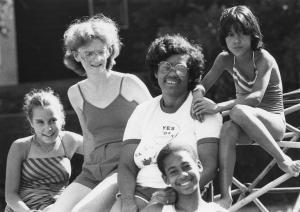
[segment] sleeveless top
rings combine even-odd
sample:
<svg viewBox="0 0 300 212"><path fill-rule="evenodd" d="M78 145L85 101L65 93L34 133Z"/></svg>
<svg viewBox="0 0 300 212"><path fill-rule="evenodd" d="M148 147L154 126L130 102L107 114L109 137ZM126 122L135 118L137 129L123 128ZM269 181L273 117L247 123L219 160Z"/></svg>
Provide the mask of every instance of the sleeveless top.
<svg viewBox="0 0 300 212"><path fill-rule="evenodd" d="M93 137L94 145L94 149L91 155L98 154L96 149L105 145L113 143L121 142L123 138L123 135L127 122L133 111L138 104L134 101L129 102L121 95L121 91L124 77L122 77L120 84L119 93L117 97L107 106L105 108L101 108L97 107L90 103L86 100L82 91L79 84L77 84L83 100L83 113L87 126L87 128ZM93 157L90 157L90 160L93 160Z"/></svg>
<svg viewBox="0 0 300 212"><path fill-rule="evenodd" d="M61 143L64 151L64 155L46 158L26 158L23 162L21 168L21 176L19 188L19 194L21 198L30 209L41 210L54 203L59 196L68 184L71 173L71 166L70 159L66 153L65 147L61 139ZM13 212L13 210L7 206L4 212ZM30 152L32 142L34 141L32 136L28 153Z"/></svg>
<svg viewBox="0 0 300 212"><path fill-rule="evenodd" d="M277 83L269 82L264 95L260 103L257 107L273 113L283 113L283 96L282 87L280 83L279 82ZM255 75L253 80L248 80L237 70L236 65L235 57L234 55L233 67L232 71L229 72L232 76L234 81L236 92L236 97L238 98L247 94L251 93L252 89L253 86L257 78L258 72L255 62L254 53L253 51L252 58Z"/></svg>

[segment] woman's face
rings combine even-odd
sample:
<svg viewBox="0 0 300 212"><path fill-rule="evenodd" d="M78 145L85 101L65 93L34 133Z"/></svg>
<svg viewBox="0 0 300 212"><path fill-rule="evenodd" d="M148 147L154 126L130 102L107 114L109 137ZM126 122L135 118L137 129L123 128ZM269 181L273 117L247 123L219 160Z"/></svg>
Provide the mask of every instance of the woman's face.
<svg viewBox="0 0 300 212"><path fill-rule="evenodd" d="M33 108L32 114L32 118L30 121L31 126L34 130L34 132L38 140L41 142L48 144L54 143L62 127L63 120L61 120L61 111L56 107L51 105L49 106L40 106Z"/></svg>
<svg viewBox="0 0 300 212"><path fill-rule="evenodd" d="M80 48L79 47L76 54L74 55L77 62L81 62L82 65L87 72L95 73L96 72L102 71L106 71L107 60L110 55L109 49L108 48L106 44L99 39L95 39Z"/></svg>
<svg viewBox="0 0 300 212"><path fill-rule="evenodd" d="M156 76L163 95L179 96L185 94L188 92L189 74L188 68L187 65L188 55L174 55L164 60L166 61L161 61L158 65L158 70Z"/></svg>

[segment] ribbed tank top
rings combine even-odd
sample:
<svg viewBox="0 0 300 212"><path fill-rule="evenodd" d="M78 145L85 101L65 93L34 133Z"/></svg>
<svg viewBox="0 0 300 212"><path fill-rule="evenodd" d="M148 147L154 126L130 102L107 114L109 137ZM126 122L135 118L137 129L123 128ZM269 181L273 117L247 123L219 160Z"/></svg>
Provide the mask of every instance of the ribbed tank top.
<svg viewBox="0 0 300 212"><path fill-rule="evenodd" d="M120 83L119 93L117 97L105 108L101 108L97 107L90 103L86 100L82 91L79 84L77 84L83 100L83 114L86 121L87 127L92 134L95 145L95 149L103 145L110 143L121 142L123 138L123 135L127 122L133 111L138 104L134 101L129 102L121 95L121 91L123 82L123 77Z"/></svg>
<svg viewBox="0 0 300 212"><path fill-rule="evenodd" d="M275 83L269 82L264 95L260 103L257 107L273 113L282 113L284 108L283 105L283 96L282 87L279 83ZM257 78L258 71L256 67L254 55L253 51L252 58L255 75L253 80L248 80L243 76L241 74L237 69L236 66L235 58L234 56L233 68L230 72L233 77L236 91L236 97L238 98L247 94L251 93L252 89L253 86Z"/></svg>

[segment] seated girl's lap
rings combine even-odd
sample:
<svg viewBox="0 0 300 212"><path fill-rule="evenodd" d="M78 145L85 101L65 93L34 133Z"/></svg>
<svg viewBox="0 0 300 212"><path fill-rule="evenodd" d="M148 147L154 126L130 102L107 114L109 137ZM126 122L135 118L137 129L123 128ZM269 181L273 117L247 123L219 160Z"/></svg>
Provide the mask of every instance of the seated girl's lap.
<svg viewBox="0 0 300 212"><path fill-rule="evenodd" d="M285 118L284 113L278 114L272 113L260 108L243 105L243 107L248 115L253 115L261 121L272 136L274 139L278 141L282 139L285 132L286 126ZM252 141L243 130L241 127L237 126L238 129L239 127L239 135L238 143L241 144L249 144L253 143L253 139ZM228 122L232 122L230 119Z"/></svg>

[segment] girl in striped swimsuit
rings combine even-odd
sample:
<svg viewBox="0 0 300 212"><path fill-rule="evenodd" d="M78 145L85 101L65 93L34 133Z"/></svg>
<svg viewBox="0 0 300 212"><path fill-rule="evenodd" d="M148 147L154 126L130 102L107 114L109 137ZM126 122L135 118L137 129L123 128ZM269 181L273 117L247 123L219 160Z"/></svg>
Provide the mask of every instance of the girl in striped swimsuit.
<svg viewBox="0 0 300 212"><path fill-rule="evenodd" d="M276 61L270 53L262 48L262 36L259 25L257 20L248 7L244 6L236 6L224 10L220 19L220 42L225 51L221 52L217 57L212 67L201 82L198 91L199 96L203 96L206 92L215 82L226 69L233 77L236 90L236 99L216 104L208 102L204 99L193 104L198 108L194 111L197 117L207 113L216 113L228 110L230 111L230 120L224 123L221 132L219 157L220 171L220 185L221 199L219 204L226 208L230 207L232 200L230 191L236 158L235 146L237 142L242 143L247 143L255 141L259 144L277 160L277 164L282 170L295 176L300 172L300 161L293 161L281 150L275 141L282 139L285 132L285 119L283 111L282 83L279 69Z"/></svg>
<svg viewBox="0 0 300 212"><path fill-rule="evenodd" d="M8 154L7 161L5 193L5 197L7 204L5 212L14 212L45 211L49 209L67 185L71 174L71 167L70 160L75 152L83 154L82 141L82 135L67 131L61 131L65 121L65 117L62 104L58 98L51 89L45 89L43 90L34 90L26 94L23 109L33 131L33 135L18 139L12 144Z"/></svg>

